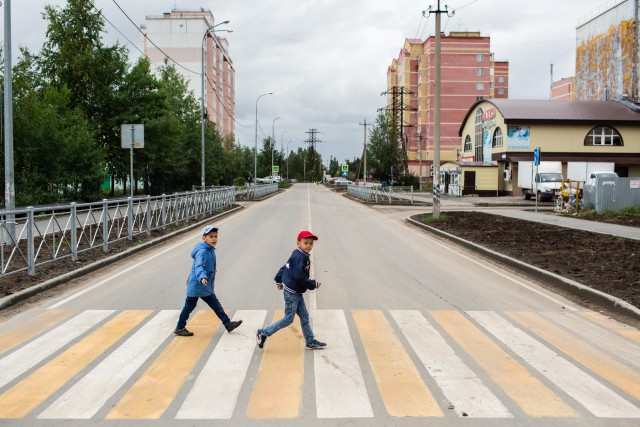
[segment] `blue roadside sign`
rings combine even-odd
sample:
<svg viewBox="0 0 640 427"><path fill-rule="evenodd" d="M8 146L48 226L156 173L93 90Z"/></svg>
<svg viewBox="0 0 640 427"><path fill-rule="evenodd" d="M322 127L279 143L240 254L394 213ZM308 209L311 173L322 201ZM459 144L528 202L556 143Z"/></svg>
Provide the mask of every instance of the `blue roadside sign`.
<svg viewBox="0 0 640 427"><path fill-rule="evenodd" d="M533 154L534 160L534 165L537 166L540 164L540 147L536 147L534 150Z"/></svg>

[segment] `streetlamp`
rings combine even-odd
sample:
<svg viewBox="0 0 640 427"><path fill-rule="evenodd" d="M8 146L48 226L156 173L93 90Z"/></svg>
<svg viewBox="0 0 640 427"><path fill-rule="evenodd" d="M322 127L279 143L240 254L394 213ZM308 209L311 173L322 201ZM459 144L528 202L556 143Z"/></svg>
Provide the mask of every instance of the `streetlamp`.
<svg viewBox="0 0 640 427"><path fill-rule="evenodd" d="M289 143L294 141L291 140L287 142L287 158L286 162L287 172L287 182L289 179L289 170L288 163L290 155L289 148Z"/></svg>
<svg viewBox="0 0 640 427"><path fill-rule="evenodd" d="M256 105L255 126L255 141L254 162L254 175L253 180L255 185L257 183L256 178L257 180L257 141L258 129L257 131L258 125L257 113L258 111L258 102L261 97L268 95L272 95L274 93L270 92L269 93L265 93L259 96L256 100Z"/></svg>
<svg viewBox="0 0 640 427"><path fill-rule="evenodd" d="M227 20L218 24L208 27L203 35L201 49L202 56L201 81L201 184L203 191L205 188L205 114L205 100L204 96L205 92L205 41L210 32L217 26L229 23L231 21Z"/></svg>
<svg viewBox="0 0 640 427"><path fill-rule="evenodd" d="M282 116L278 116L273 120L272 125L272 136L271 155L271 175L273 172L274 160L273 156L273 152L275 145L275 136L274 129L275 121L280 119L284 119L286 117Z"/></svg>
<svg viewBox="0 0 640 427"><path fill-rule="evenodd" d="M280 151L282 152L284 150L283 139L284 134L288 132L288 130L286 130L281 133L281 144Z"/></svg>

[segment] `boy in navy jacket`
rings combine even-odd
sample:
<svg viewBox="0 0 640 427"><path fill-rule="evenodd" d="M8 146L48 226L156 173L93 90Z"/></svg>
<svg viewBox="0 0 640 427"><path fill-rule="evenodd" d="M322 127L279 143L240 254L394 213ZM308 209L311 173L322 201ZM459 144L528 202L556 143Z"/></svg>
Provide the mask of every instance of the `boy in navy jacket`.
<svg viewBox="0 0 640 427"><path fill-rule="evenodd" d="M314 290L320 287L321 283L309 278L311 264L309 255L315 242L318 238L309 231L304 230L299 233L297 241L297 249L293 251L286 264L280 268L275 277L276 286L279 290L283 290L285 305L285 316L264 329L258 329L256 337L259 348L263 348L267 337L292 323L295 315L299 317L307 349L321 349L327 345L315 339L313 332L310 325L309 316L304 299L304 293L308 290Z"/></svg>

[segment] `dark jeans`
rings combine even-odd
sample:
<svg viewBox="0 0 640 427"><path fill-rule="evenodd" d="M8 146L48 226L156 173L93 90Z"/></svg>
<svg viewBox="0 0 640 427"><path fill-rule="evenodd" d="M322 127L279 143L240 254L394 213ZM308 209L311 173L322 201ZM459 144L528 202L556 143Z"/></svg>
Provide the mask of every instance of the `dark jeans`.
<svg viewBox="0 0 640 427"><path fill-rule="evenodd" d="M191 313L195 308L199 298L201 299L211 307L217 316L222 322L225 327L231 322L220 303L215 294L207 296L193 297L187 296L177 324L177 329L181 329L185 327L188 319Z"/></svg>

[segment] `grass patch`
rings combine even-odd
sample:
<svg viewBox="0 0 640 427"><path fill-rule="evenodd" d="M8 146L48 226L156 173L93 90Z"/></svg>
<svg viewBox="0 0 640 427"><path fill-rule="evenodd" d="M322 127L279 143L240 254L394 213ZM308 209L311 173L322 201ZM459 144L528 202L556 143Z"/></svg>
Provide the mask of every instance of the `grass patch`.
<svg viewBox="0 0 640 427"><path fill-rule="evenodd" d="M445 222L448 220L447 214L441 213L438 218L433 218L435 217L431 214L426 214L422 216L422 222L424 223Z"/></svg>

